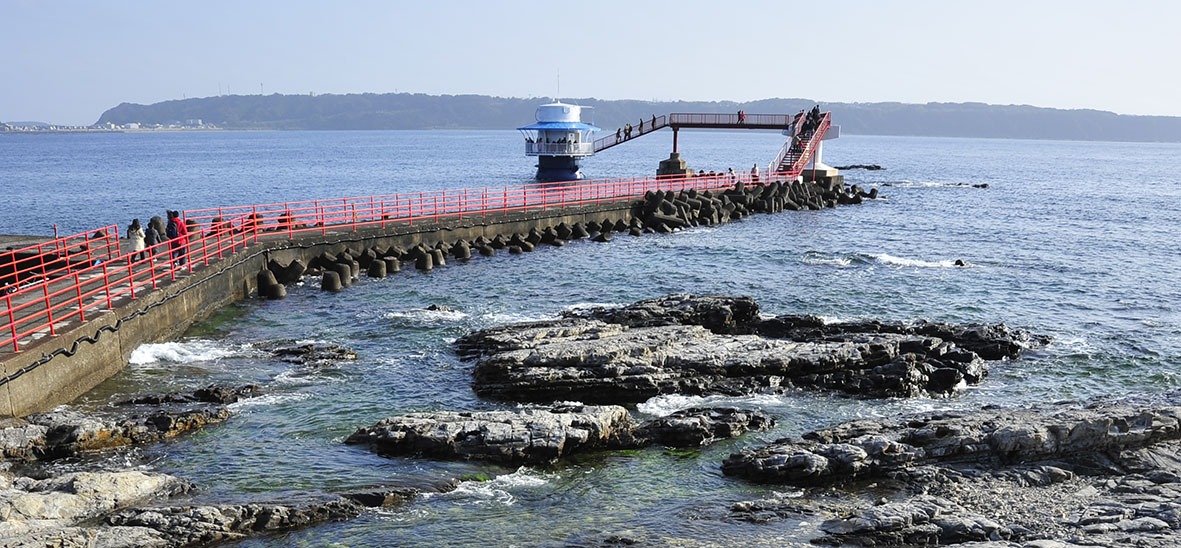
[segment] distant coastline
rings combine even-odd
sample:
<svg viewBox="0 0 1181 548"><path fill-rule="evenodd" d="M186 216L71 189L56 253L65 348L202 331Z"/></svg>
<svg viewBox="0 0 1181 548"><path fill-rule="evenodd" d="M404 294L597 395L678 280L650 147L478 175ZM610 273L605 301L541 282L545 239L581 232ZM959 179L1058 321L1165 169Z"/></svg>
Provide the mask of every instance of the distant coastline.
<svg viewBox="0 0 1181 548"><path fill-rule="evenodd" d="M870 135L1142 142L1181 142L1181 117L1125 115L1095 110L1068 110L1019 105L991 105L979 103L833 103L800 98L781 98L744 102L717 101L713 102L606 100L590 98L562 98L566 101L590 107L591 122L607 130L656 115L674 112L702 112L793 113L819 104L832 113L843 134ZM367 94L337 95L233 95L168 101L147 105L124 103L105 111L96 123L77 131L243 130L379 130L402 129L511 129L533 121L535 108L549 98L510 98L479 95ZM17 132L5 123L0 132Z"/></svg>

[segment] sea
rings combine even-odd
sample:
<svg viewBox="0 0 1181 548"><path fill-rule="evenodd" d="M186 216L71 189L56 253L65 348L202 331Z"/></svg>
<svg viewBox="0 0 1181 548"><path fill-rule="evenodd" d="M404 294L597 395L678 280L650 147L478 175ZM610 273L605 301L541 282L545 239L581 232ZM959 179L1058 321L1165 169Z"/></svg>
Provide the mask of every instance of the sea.
<svg viewBox="0 0 1181 548"><path fill-rule="evenodd" d="M222 309L177 340L137 347L128 367L72 405L80 409L101 408L126 395L196 388L212 383L259 384L266 395L233 404L229 421L167 442L51 465L55 471L92 467L145 469L182 476L198 485L195 502L283 501L390 485L428 486L459 479L453 492L423 495L403 507L369 511L358 518L244 541L235 546L580 546L627 538L643 545L780 546L814 539L821 518L801 514L756 524L736 519L729 506L748 499L820 497L816 492L749 483L722 475L719 464L730 453L843 421L993 405L1016 407L1174 390L1181 387L1181 182L1181 144L1085 142L845 135L823 146L827 164L879 164L884 170L845 170L846 183L879 189L880 199L834 209L752 216L723 226L538 249L530 254L481 257L425 273L409 271L383 279L365 279L339 294L322 293L313 278L292 287L282 301L247 300ZM734 294L754 296L765 314L814 314L831 321L865 319L1003 323L1054 337L1051 345L993 364L986 380L946 398L862 399L810 392L742 397L659 396L631 408L641 420L704 404L760 408L776 417L776 428L694 450L648 449L587 454L549 466L512 467L380 456L342 441L356 429L393 415L416 411L513 409L515 404L480 399L471 389L472 363L457 358L452 341L474 329L557 316L565 310L592 305L620 305L673 292ZM222 132L0 135L0 234L66 234L182 209L530 183L535 168L514 131ZM742 171L769 162L784 140L778 133L687 131L680 136L680 151L692 169ZM583 172L593 178L650 176L672 148L667 131L615 147L583 162ZM356 351L360 358L319 368L276 361L264 348L277 341L335 343ZM874 500L880 493L827 492L832 500Z"/></svg>

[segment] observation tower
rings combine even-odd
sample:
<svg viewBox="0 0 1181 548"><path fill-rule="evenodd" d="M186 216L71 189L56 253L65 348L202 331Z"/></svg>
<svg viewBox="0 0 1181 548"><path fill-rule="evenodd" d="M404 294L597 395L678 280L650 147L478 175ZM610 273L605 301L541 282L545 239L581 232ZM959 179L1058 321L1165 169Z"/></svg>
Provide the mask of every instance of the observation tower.
<svg viewBox="0 0 1181 548"><path fill-rule="evenodd" d="M539 106L535 113L536 123L517 128L525 137L525 155L538 157L536 179L543 181L557 181L578 180L584 178L579 169L580 158L594 155L593 135L599 128L581 122L581 106L555 102Z"/></svg>

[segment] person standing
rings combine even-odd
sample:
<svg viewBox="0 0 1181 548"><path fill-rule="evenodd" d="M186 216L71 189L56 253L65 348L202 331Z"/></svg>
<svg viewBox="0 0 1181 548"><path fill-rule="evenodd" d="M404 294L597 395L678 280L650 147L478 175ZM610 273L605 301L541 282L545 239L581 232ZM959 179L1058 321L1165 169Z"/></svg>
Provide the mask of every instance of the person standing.
<svg viewBox="0 0 1181 548"><path fill-rule="evenodd" d="M174 266L182 266L186 263L187 237L188 233L187 228L184 223L180 220L179 212L175 211L168 211L169 220L166 229L166 235L170 242L170 247L172 251L172 259Z"/></svg>
<svg viewBox="0 0 1181 548"><path fill-rule="evenodd" d="M127 231L127 237L131 242L132 246L131 253L131 261L137 261L141 259L144 254L145 244L145 233L138 219L134 219Z"/></svg>
<svg viewBox="0 0 1181 548"><path fill-rule="evenodd" d="M146 249L145 254L150 257L154 257L160 251L155 247L164 241L163 236L157 229L154 223L149 222L145 231L145 235L144 240Z"/></svg>

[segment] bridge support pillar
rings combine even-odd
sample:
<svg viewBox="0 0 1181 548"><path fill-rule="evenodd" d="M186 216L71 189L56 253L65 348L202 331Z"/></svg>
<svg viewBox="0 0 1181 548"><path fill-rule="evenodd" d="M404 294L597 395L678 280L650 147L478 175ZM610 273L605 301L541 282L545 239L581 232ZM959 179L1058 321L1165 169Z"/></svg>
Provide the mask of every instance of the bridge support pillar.
<svg viewBox="0 0 1181 548"><path fill-rule="evenodd" d="M693 170L687 169L686 163L677 152L672 152L669 158L660 162L657 173L657 178L676 178L689 176L693 174Z"/></svg>

